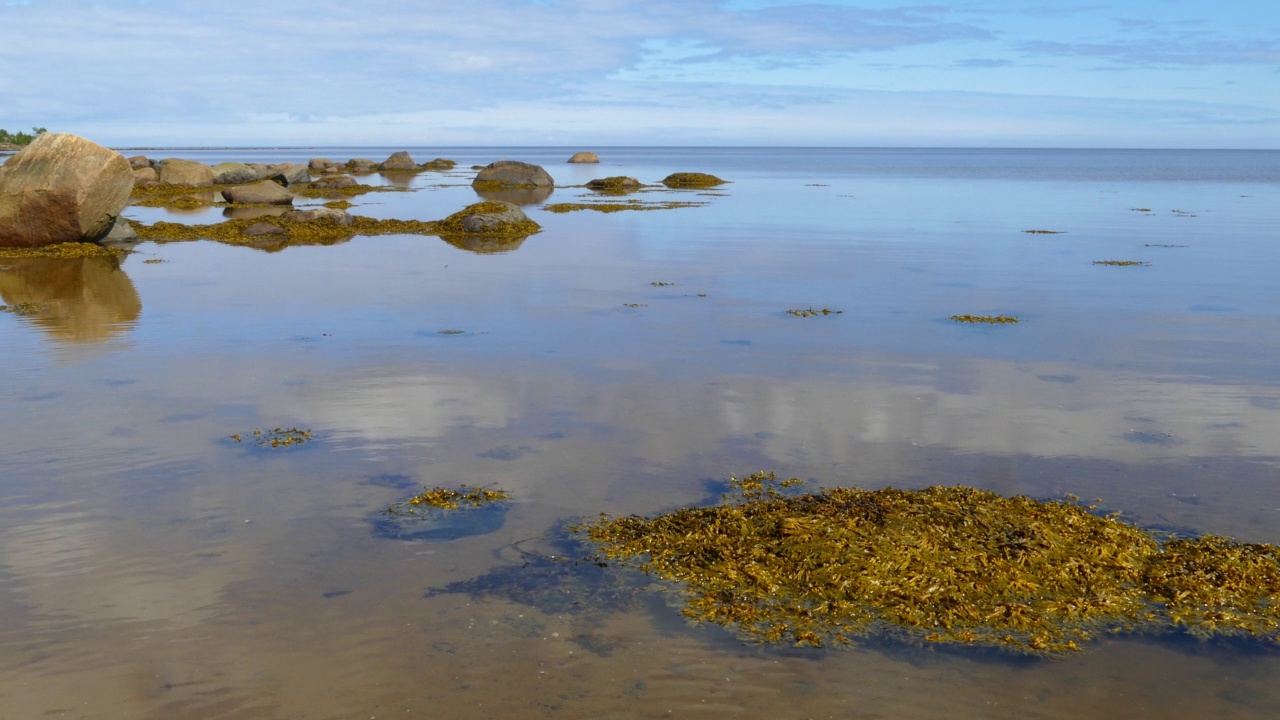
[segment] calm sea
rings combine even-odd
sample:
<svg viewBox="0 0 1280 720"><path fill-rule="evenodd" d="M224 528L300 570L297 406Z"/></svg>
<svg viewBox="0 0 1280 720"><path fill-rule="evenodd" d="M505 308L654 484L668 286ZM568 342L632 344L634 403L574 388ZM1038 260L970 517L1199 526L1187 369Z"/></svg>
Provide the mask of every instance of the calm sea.
<svg viewBox="0 0 1280 720"><path fill-rule="evenodd" d="M617 571L552 562L563 521L601 514L649 514L715 498L726 476L767 468L823 486L908 487L959 483L1048 499L1074 492L1144 525L1280 544L1280 152L864 149L598 148L600 165L566 165L575 148L407 148L419 163L440 156L458 161L455 172L362 180L410 189L355 197L355 215L437 220L477 200L470 167L506 158L544 164L559 185L548 197L522 199L543 231L499 252L477 252L426 236L386 236L270 252L209 242L142 244L119 264L82 260L0 260L0 304L41 303L37 314L0 316L0 718L926 718L1272 718L1280 716L1280 654L1262 645L1168 638L1106 637L1081 655L1050 661L874 642L836 651L744 645L726 628L685 625L672 599ZM545 205L589 199L586 180L623 174L653 184L675 171L709 172L732 182L708 192L649 188L631 198L690 205L643 211L549 213ZM390 525L381 511L426 486L505 488L515 499L506 508L411 525ZM125 155L270 162L384 157L401 148L125 149ZM275 451L229 438L275 428L309 429L312 442ZM218 222L227 210L128 208L138 221ZM1018 325L968 326L947 320L952 314L1017 315ZM805 307L841 312L805 319L785 312Z"/></svg>

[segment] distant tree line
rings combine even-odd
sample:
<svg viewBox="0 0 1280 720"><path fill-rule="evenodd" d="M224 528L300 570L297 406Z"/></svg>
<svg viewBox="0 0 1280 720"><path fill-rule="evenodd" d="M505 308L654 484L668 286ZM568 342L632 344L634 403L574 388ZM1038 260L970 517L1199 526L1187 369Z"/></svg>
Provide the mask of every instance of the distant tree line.
<svg viewBox="0 0 1280 720"><path fill-rule="evenodd" d="M12 133L0 127L0 144L8 144L24 146L29 144L39 135L47 132L46 128L33 127L31 133L20 132Z"/></svg>

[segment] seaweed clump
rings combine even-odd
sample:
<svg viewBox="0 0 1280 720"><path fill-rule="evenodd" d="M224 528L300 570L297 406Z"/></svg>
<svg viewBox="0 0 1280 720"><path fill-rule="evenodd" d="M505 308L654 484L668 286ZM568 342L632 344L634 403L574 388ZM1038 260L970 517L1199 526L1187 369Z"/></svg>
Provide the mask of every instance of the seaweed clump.
<svg viewBox="0 0 1280 720"><path fill-rule="evenodd" d="M26 302L21 302L11 305L0 305L0 313L4 313L22 316L27 316L36 315L44 311L48 306L42 303Z"/></svg>
<svg viewBox="0 0 1280 720"><path fill-rule="evenodd" d="M1092 262L1094 265L1115 266L1121 267L1144 266L1148 266L1151 264L1143 261L1125 260L1096 260Z"/></svg>
<svg viewBox="0 0 1280 720"><path fill-rule="evenodd" d="M424 492L390 506L386 512L390 514L416 514L428 508L448 510L457 510L464 507L478 508L511 498L510 492L503 490L491 490L464 485L457 490L440 487L424 489Z"/></svg>
<svg viewBox="0 0 1280 720"><path fill-rule="evenodd" d="M952 315L948 319L956 322L972 324L1015 324L1021 322L1019 318L1012 316L999 315L993 316L977 316L970 314Z"/></svg>
<svg viewBox="0 0 1280 720"><path fill-rule="evenodd" d="M833 310L829 308L816 309L812 307L807 308L791 309L786 311L787 314L797 317L805 317L824 316L836 314L842 314L843 310Z"/></svg>
<svg viewBox="0 0 1280 720"><path fill-rule="evenodd" d="M275 449L303 444L312 440L313 436L311 431L297 428L283 428L277 427L269 430L256 429L252 431L252 440L260 447L265 447ZM238 444L246 439L237 433L228 437Z"/></svg>
<svg viewBox="0 0 1280 720"><path fill-rule="evenodd" d="M621 202L556 203L541 206L543 210L560 214L582 210L591 210L604 213L609 213L627 211L642 211L665 210L705 206L706 202L669 201L665 202L645 202L637 200L630 200Z"/></svg>
<svg viewBox="0 0 1280 720"><path fill-rule="evenodd" d="M1021 231L1029 234L1064 234L1066 231L1060 231L1044 229L1030 229L1026 230Z"/></svg>
<svg viewBox="0 0 1280 720"><path fill-rule="evenodd" d="M0 259L39 258L74 259L93 257L118 257L128 254L127 250L112 248L90 242L69 242L30 248L6 247L0 247Z"/></svg>
<svg viewBox="0 0 1280 720"><path fill-rule="evenodd" d="M804 494L792 489L800 480L779 480L774 473L761 472L729 482L736 492L714 506L681 509L651 518L603 516L572 528L596 544L598 556L677 583L688 619L734 627L748 640L817 646L879 635L917 642L997 647L1034 656L1075 652L1100 633L1182 630L1201 637L1230 635L1280 641L1280 548L1210 536L1194 539L1167 539L1073 501L1043 501L960 486L924 488L920 490L837 488Z"/></svg>
<svg viewBox="0 0 1280 720"><path fill-rule="evenodd" d="M672 174L661 180L663 184L671 188L701 188L718 186L726 183L727 181L710 174L693 172L681 172Z"/></svg>

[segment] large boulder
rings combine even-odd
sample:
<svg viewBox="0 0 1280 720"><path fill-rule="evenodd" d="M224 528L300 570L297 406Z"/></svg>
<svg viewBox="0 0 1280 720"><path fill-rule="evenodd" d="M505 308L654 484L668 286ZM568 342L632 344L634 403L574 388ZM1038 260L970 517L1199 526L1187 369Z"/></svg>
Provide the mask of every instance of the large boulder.
<svg viewBox="0 0 1280 720"><path fill-rule="evenodd" d="M203 187L214 185L214 175L211 167L203 163L190 160L175 158L168 158L163 160L159 172L159 181L166 184Z"/></svg>
<svg viewBox="0 0 1280 720"><path fill-rule="evenodd" d="M349 175L336 175L313 182L312 187L317 189L340 190L357 185L357 181Z"/></svg>
<svg viewBox="0 0 1280 720"><path fill-rule="evenodd" d="M378 163L370 159L362 158L352 158L346 164L346 168L351 172L358 174L367 174L372 173L378 168Z"/></svg>
<svg viewBox="0 0 1280 720"><path fill-rule="evenodd" d="M596 153L587 151L582 151L574 154L567 162L570 163L599 163L600 161L598 156Z"/></svg>
<svg viewBox="0 0 1280 720"><path fill-rule="evenodd" d="M283 217L288 220L299 222L312 222L326 220L344 226L351 225L354 221L354 217L342 210L321 207L304 210L296 210L286 213Z"/></svg>
<svg viewBox="0 0 1280 720"><path fill-rule="evenodd" d="M128 201L133 185L133 174L130 164L121 154L74 135L62 133L43 133L24 149L8 159L0 169L0 247L35 247L66 242L96 241L108 231Z"/></svg>
<svg viewBox="0 0 1280 720"><path fill-rule="evenodd" d="M379 170L384 171L413 171L418 169L417 164L406 150L392 153L385 161L379 165Z"/></svg>
<svg viewBox="0 0 1280 720"><path fill-rule="evenodd" d="M490 164L479 171L472 185L480 189L494 189L526 187L554 187L554 180L541 166L518 161L500 160Z"/></svg>
<svg viewBox="0 0 1280 720"><path fill-rule="evenodd" d="M294 198L293 193L279 184L270 180L263 180L253 184L228 187L223 189L222 194L226 201L239 204L291 205Z"/></svg>
<svg viewBox="0 0 1280 720"><path fill-rule="evenodd" d="M134 186L140 186L149 183L158 182L158 174L153 168L146 166L133 169Z"/></svg>
<svg viewBox="0 0 1280 720"><path fill-rule="evenodd" d="M222 185L230 185L252 183L260 179L256 170L243 163L227 162L216 164L212 168L214 183Z"/></svg>

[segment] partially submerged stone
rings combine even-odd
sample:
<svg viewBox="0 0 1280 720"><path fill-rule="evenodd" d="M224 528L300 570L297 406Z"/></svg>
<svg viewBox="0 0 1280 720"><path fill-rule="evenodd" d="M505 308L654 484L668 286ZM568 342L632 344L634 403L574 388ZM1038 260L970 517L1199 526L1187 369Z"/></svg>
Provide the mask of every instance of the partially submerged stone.
<svg viewBox="0 0 1280 720"><path fill-rule="evenodd" d="M277 183L270 180L263 180L249 185L241 185L223 188L222 193L227 202L240 204L291 205L295 196L289 190Z"/></svg>
<svg viewBox="0 0 1280 720"><path fill-rule="evenodd" d="M257 170L243 163L230 162L216 164L211 168L214 178L214 183L221 185L227 185L244 184L257 182L260 178Z"/></svg>
<svg viewBox="0 0 1280 720"><path fill-rule="evenodd" d="M540 166L519 161L501 160L489 164L479 171L472 183L472 187L483 190L495 190L528 187L554 187L554 182L551 176Z"/></svg>
<svg viewBox="0 0 1280 720"><path fill-rule="evenodd" d="M369 174L377 171L378 163L370 159L358 158L352 158L346 164L346 168L351 172L357 174Z"/></svg>
<svg viewBox="0 0 1280 720"><path fill-rule="evenodd" d="M728 182L713 175L694 172L681 172L671 174L662 180L663 185L673 188L699 188L717 186Z"/></svg>
<svg viewBox="0 0 1280 720"><path fill-rule="evenodd" d="M74 135L62 133L43 133L25 148L7 160L0 170L0 247L35 247L68 242L95 241L108 231L127 202L133 186L133 172L129 162L121 154Z"/></svg>
<svg viewBox="0 0 1280 720"><path fill-rule="evenodd" d="M600 161L598 156L595 152L585 151L576 152L567 162L570 163L599 163Z"/></svg>
<svg viewBox="0 0 1280 720"><path fill-rule="evenodd" d="M446 232L458 232L482 235L499 236L524 237L537 231L541 228L534 222L515 204L497 201L487 201L469 206L440 222Z"/></svg>
<svg viewBox="0 0 1280 720"><path fill-rule="evenodd" d="M598 191L609 193L618 193L618 194L630 192L640 189L643 185L639 180L633 177L623 176L611 176L611 177L592 179L586 183L586 187Z"/></svg>
<svg viewBox="0 0 1280 720"><path fill-rule="evenodd" d="M411 172L418 169L417 164L407 151L399 151L392 154L378 166L378 170L390 172Z"/></svg>

